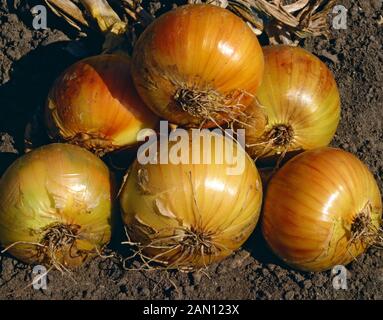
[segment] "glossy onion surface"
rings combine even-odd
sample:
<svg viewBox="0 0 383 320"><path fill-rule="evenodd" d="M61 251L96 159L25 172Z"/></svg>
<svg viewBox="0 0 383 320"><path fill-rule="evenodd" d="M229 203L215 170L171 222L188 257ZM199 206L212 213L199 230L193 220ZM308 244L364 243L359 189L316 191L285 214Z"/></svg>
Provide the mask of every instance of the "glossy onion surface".
<svg viewBox="0 0 383 320"><path fill-rule="evenodd" d="M208 164L150 164L142 165L136 161L131 168L121 192L120 199L123 218L133 242L141 242L141 249L145 256L163 264L169 268L192 269L205 266L212 262L221 260L240 247L252 232L258 220L262 198L262 184L256 167L251 159L241 148L244 164L243 173L239 174L227 175L227 169L232 167L233 158L229 156L226 161L220 162L214 152L217 141L222 141L222 136L217 136L216 140L212 140L211 149L207 149L205 154L211 154L213 160ZM189 142L183 142L183 147L188 147ZM202 149L197 151L203 154Z"/></svg>
<svg viewBox="0 0 383 320"><path fill-rule="evenodd" d="M272 250L288 264L302 270L313 271L319 271L329 269L336 265L349 263L354 259L376 240L382 217L382 207L381 196L376 181L365 165L353 155L340 149L328 148L322 148L315 150L307 151L295 157L278 171L269 184L266 195L262 228L265 237Z"/></svg>
<svg viewBox="0 0 383 320"><path fill-rule="evenodd" d="M34 150L15 161L8 169L0 180L0 243L3 248L8 248L8 252L24 262L54 264L57 268L78 266L89 257L96 254L109 242L111 234L111 186L109 170L101 160L88 151L77 146L66 144L52 144Z"/></svg>
<svg viewBox="0 0 383 320"><path fill-rule="evenodd" d="M265 71L262 83L257 93L257 98L261 106L260 111L264 112L268 122L261 137L254 136L250 130L247 139L247 143L253 145L248 151L253 157L263 157L294 150L308 150L326 146L330 143L336 131L340 117L340 97L334 77L326 65L318 58L302 48L283 45L266 47L263 49L265 60Z"/></svg>
<svg viewBox="0 0 383 320"><path fill-rule="evenodd" d="M136 145L138 131L144 128L154 128L157 123L157 117L147 108L139 97L133 85L130 73L130 59L126 56L114 54L107 54L87 58L76 63L67 69L55 82L49 94L46 109L46 120L49 134L52 138L65 140L82 146L100 155L123 147Z"/></svg>
<svg viewBox="0 0 383 320"><path fill-rule="evenodd" d="M250 96L255 94L262 78L264 64L262 50L254 33L239 17L227 10L213 5L194 4L179 7L163 15L154 21L144 32L140 37L133 52L133 79L140 96L154 112L173 123L192 127L211 126L230 120L238 115L251 101Z"/></svg>

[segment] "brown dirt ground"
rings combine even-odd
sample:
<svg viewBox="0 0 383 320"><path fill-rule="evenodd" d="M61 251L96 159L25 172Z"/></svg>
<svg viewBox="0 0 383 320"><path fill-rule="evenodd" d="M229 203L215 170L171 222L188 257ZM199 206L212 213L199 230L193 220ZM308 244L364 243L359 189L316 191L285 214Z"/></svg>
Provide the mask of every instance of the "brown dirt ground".
<svg viewBox="0 0 383 320"><path fill-rule="evenodd" d="M53 271L48 276L49 283L47 291L37 291L26 287L31 281L31 267L23 264L7 255L0 255L0 299L308 299L383 299L383 252L372 248L348 266L349 274L349 290L333 290L331 272L311 273L297 272L285 266L267 249L258 231L249 239L244 248L222 262L209 267L206 274L157 271L125 271L121 266L119 258L127 254L126 249L118 245L123 234L118 230L109 250L118 256L112 259L97 258L75 272L70 276ZM95 38L77 40L77 34L51 15L47 18L50 29L43 31L33 30L27 4L33 5L37 1L14 1L0 0L0 175L17 156L22 153L24 128L36 109L41 108L52 80L68 65L84 56L97 52L100 42ZM345 1L337 1L348 9L348 30L334 31L332 40L316 39L305 40L304 46L322 58L335 74L342 95L342 119L336 136L332 144L357 154L372 170L382 191L383 181L383 97L382 0ZM157 1L151 1L151 8L155 11ZM136 260L131 267L140 266Z"/></svg>

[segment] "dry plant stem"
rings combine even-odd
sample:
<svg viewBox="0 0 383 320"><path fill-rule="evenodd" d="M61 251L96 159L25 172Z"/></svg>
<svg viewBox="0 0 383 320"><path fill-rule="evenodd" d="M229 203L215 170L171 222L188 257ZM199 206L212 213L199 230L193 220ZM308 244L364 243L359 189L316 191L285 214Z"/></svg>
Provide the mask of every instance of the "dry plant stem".
<svg viewBox="0 0 383 320"><path fill-rule="evenodd" d="M300 39L310 36L329 35L329 28L327 20L327 16L336 3L336 0L297 0L293 3L287 4L282 0L188 0L187 3L207 3L216 5L230 10L247 22L258 36L264 31L269 38L271 44L283 43L297 45ZM79 0L86 9L92 18L96 20L99 28L107 37L104 47L105 50L116 47L123 41L120 36L127 32L128 27L110 6L106 0ZM80 30L84 27L89 27L89 23L81 10L70 0L44 0L54 13L62 17L70 24ZM143 9L139 2L134 0L113 0L115 4L123 10L129 18L140 23L145 27L153 21L153 17Z"/></svg>
<svg viewBox="0 0 383 320"><path fill-rule="evenodd" d="M110 6L106 0L79 0L82 4L94 19L96 20L99 27L102 32L105 33L112 31L118 34L125 32L126 28L126 24L122 22L118 15L116 13Z"/></svg>
<svg viewBox="0 0 383 320"><path fill-rule="evenodd" d="M79 0L86 9L91 17L95 19L101 32L106 32L110 30L116 22L117 23L122 26L120 17L119 17L106 0ZM44 0L53 13L63 18L71 25L80 31L84 31L82 27L91 27L83 11L71 0ZM134 21L138 21L146 27L154 18L143 8L137 0L111 0L118 6L122 7L128 16Z"/></svg>
<svg viewBox="0 0 383 320"><path fill-rule="evenodd" d="M188 4L198 4L203 3L215 5L223 8L227 8L238 16L245 20L254 32L258 35L262 34L263 26L263 21L259 18L257 14L252 11L250 4L245 1L218 0L204 0L206 1L198 0L188 0Z"/></svg>
<svg viewBox="0 0 383 320"><path fill-rule="evenodd" d="M80 0L83 5L87 10L91 16L95 19L101 32L105 35L105 40L103 46L103 52L105 53L113 51L118 47L124 42L124 35L128 28L128 24L122 21L115 11L112 9L106 0Z"/></svg>
<svg viewBox="0 0 383 320"><path fill-rule="evenodd" d="M152 15L145 10L140 4L141 1L133 0L119 0L117 1L121 2L128 16L132 18L134 21L138 21L145 27L149 25L154 19Z"/></svg>
<svg viewBox="0 0 383 320"><path fill-rule="evenodd" d="M45 2L52 11L54 13L58 16L64 18L70 25L74 27L80 31L82 31L84 27L89 27L89 24L80 8L75 5L71 0L44 0Z"/></svg>
<svg viewBox="0 0 383 320"><path fill-rule="evenodd" d="M336 3L336 0L315 0L311 1L305 0L297 0L290 4L285 4L285 1L279 0L229 0L229 7L234 7L239 6L244 10L235 12L244 19L250 22L248 16L254 16L253 10L263 18L263 24L259 23L255 24L257 29L266 32L272 44L282 43L289 44L297 44L301 38L310 36L329 35L329 27L327 21L327 16Z"/></svg>
<svg viewBox="0 0 383 320"><path fill-rule="evenodd" d="M81 4L88 12L88 16L92 17L96 22L100 31L105 35L105 41L103 47L103 52L108 52L113 50L122 44L124 40L124 35L128 28L127 23L122 21L115 11L110 6L106 0L79 0ZM80 31L84 31L84 27L91 27L91 21L88 21L80 8L70 0L44 0L55 14L63 18L71 25Z"/></svg>

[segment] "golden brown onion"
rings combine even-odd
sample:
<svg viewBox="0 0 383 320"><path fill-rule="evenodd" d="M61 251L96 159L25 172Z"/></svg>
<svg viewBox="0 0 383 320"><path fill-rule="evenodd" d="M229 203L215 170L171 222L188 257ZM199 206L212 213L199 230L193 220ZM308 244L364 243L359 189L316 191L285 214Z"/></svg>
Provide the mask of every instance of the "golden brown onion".
<svg viewBox="0 0 383 320"><path fill-rule="evenodd" d="M256 166L243 149L234 144L234 154L228 153L226 160L219 160L223 153L219 146L221 142L225 150L229 150L231 146L229 138L210 133L208 136L212 143L210 148L203 141L193 154L203 157L204 152L202 146L206 146L205 155L212 156L210 164L191 164L191 155L183 159L190 160L179 164L140 164L137 160L131 167L120 195L122 214L131 240L139 243L139 253L148 261L159 262L169 268L192 269L201 268L215 261L221 260L239 248L252 232L258 220L262 197L262 185ZM184 140L178 143L182 150L192 150L196 145ZM235 157L237 152L243 165L242 170L228 174L230 168L237 171ZM174 154L175 143L169 143L169 154ZM215 152L217 146L219 151Z"/></svg>
<svg viewBox="0 0 383 320"><path fill-rule="evenodd" d="M105 245L109 242L111 234L111 204L112 200L110 175L107 167L101 160L87 150L68 144L51 144L34 150L15 161L8 169L0 180L0 244L5 250L24 262L31 263L42 263L54 266L61 270L82 264L86 259L99 253Z"/></svg>
<svg viewBox="0 0 383 320"><path fill-rule="evenodd" d="M210 127L237 118L250 102L260 83L263 73L263 54L257 38L249 27L238 17L229 11L213 5L194 4L180 7L165 14L154 21L144 32L140 37L134 49L132 71L134 83L141 97L150 108L160 116L175 124L193 127L205 126Z"/></svg>
<svg viewBox="0 0 383 320"><path fill-rule="evenodd" d="M316 150L307 151L295 157L277 172L269 184L266 194L262 227L264 236L273 251L288 264L299 269L309 271L319 271L329 269L336 265L349 263L364 251L370 245L378 240L382 218L382 207L381 196L376 181L365 165L353 155L340 149L328 148L321 148Z"/></svg>
<svg viewBox="0 0 383 320"><path fill-rule="evenodd" d="M326 146L330 143L336 131L340 116L340 98L336 83L332 74L325 64L312 54L302 48L281 45L279 46L270 46L263 49L265 60L265 71L263 81L256 95L260 106L257 112L263 114L267 121L266 126L262 122L254 124L250 113L241 120L248 123L246 138L247 150L252 157L261 158L277 154L283 154L289 151L300 150L308 150ZM255 126L260 127L254 132L251 128ZM259 135L259 129L263 129L263 134Z"/></svg>
<svg viewBox="0 0 383 320"><path fill-rule="evenodd" d="M127 56L115 54L109 54L87 58L76 63L67 69L56 81L49 94L46 109L46 121L49 134L52 138L59 139L82 146L100 155L124 147L137 145L137 133L144 128L154 128L158 121L156 116L147 108L139 97L134 87L130 74L130 62Z"/></svg>

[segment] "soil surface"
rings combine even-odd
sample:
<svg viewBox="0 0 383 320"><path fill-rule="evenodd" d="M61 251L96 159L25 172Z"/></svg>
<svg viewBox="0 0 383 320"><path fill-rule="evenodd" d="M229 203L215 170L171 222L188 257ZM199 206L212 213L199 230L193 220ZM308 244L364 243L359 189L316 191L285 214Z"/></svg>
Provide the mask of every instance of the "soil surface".
<svg viewBox="0 0 383 320"><path fill-rule="evenodd" d="M115 257L106 259L99 257L69 275L63 275L56 271L49 272L47 290L35 290L31 287L32 267L21 263L6 254L0 255L0 299L256 299L383 299L383 252L372 248L348 266L348 290L337 290L333 289L331 272L311 273L297 272L284 265L269 251L257 230L240 251L220 263L210 266L206 272L184 273L173 271L146 271L124 270L120 259L128 254L127 249L119 245L124 233L120 230L108 250ZM66 26L62 21L48 14L48 30L34 30L29 10L37 1L14 1L0 0L0 176L11 163L24 152L24 132L27 123L44 103L47 92L53 80L65 67L85 56L96 53L100 48L101 40L94 36L82 39L75 30ZM342 99L342 120L332 145L343 148L355 154L367 164L374 174L383 191L383 54L382 47L383 23L382 0L363 0L357 1L337 1L348 9L347 30L333 30L332 40L318 38L306 40L302 46L318 55L333 71L338 82ZM149 4L152 12L158 14L165 10L156 0ZM127 265L132 269L141 266L137 260Z"/></svg>

